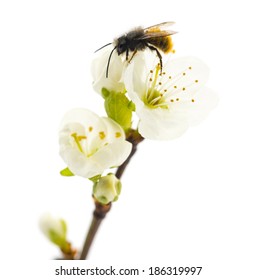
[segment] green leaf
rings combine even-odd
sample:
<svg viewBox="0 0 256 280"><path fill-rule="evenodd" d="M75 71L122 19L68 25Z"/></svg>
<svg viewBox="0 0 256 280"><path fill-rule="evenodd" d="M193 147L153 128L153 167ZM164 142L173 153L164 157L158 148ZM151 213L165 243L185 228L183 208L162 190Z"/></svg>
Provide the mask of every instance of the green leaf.
<svg viewBox="0 0 256 280"><path fill-rule="evenodd" d="M60 171L60 174L63 176L74 176L74 175L70 170L68 167Z"/></svg>
<svg viewBox="0 0 256 280"><path fill-rule="evenodd" d="M122 126L125 131L129 129L131 127L132 115L133 105L132 107L131 103L124 93L114 92L109 92L109 94L105 99L105 109L108 116L110 118L117 122L118 124Z"/></svg>

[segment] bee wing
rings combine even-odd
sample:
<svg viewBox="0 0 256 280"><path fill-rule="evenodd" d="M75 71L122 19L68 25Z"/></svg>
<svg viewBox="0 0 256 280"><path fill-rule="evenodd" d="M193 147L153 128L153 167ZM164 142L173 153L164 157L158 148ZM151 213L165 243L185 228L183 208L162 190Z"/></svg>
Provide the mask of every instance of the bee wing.
<svg viewBox="0 0 256 280"><path fill-rule="evenodd" d="M174 31L168 31L162 30L164 31L149 31L144 34L144 35L139 38L141 41L141 39L144 40L152 38L154 38L164 37L178 33Z"/></svg>
<svg viewBox="0 0 256 280"><path fill-rule="evenodd" d="M175 22L169 21L170 22L165 22L161 23L148 27L144 29L143 28L144 32L150 31L148 30L153 29L157 28L160 29L165 29L170 26L174 24L175 24Z"/></svg>

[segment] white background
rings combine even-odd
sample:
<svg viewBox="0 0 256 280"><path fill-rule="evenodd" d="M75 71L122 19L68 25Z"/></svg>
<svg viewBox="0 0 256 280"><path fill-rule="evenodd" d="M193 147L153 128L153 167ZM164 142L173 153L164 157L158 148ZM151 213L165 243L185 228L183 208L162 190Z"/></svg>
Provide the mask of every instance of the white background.
<svg viewBox="0 0 256 280"><path fill-rule="evenodd" d="M58 256L58 250L47 241L38 229L38 219L42 213L48 212L66 219L69 226L69 238L77 248L81 248L90 220L93 207L90 182L80 177L64 178L58 174L65 166L58 154L58 125L64 113L73 107L86 107L100 114L104 114L102 97L93 92L91 85L90 65L95 50L131 28L139 25L148 26L165 21L177 21L174 29L179 32L174 38L176 57L186 55L198 56L210 66L211 76L208 85L218 93L220 100L219 105L201 125L192 128L181 138L168 142L145 141L139 146L139 150L123 176L123 189L119 201L114 204L112 210L100 229L89 257L94 262L146 263L154 265L204 266L203 279L255 279L256 221L255 190L256 144L256 102L255 79L256 68L255 49L255 9L252 1L172 1L69 1L46 0L42 1L0 1L0 100L1 141L0 150L1 178L0 201L1 229L0 233L1 247L1 272L5 279L13 279L12 273L18 274L17 265L22 264L24 274L27 267ZM13 267L7 276L2 267Z"/></svg>

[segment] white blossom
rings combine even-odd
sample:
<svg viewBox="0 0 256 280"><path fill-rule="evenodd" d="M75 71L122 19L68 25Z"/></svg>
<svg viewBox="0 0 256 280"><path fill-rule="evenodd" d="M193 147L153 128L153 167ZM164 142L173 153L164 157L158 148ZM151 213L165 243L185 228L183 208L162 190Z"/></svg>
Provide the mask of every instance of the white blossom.
<svg viewBox="0 0 256 280"><path fill-rule="evenodd" d="M126 70L124 79L127 92L129 96L136 106L136 112L140 120L139 122L138 129L142 136L146 138L158 140L167 140L175 138L181 135L187 130L190 125L196 124L206 117L209 112L217 103L217 97L211 90L205 87L209 72L208 68L203 62L196 58L192 57L187 57L170 60L164 64L161 72L159 62L152 53L145 52L134 55L135 56Z"/></svg>
<svg viewBox="0 0 256 280"><path fill-rule="evenodd" d="M121 165L131 153L132 144L125 140L125 134L121 126L109 118L104 117L100 117L94 113L86 109L81 109L77 108L67 112L62 121L59 135L60 155L71 171L75 174L86 178L90 178L100 174L105 170L109 168Z"/></svg>

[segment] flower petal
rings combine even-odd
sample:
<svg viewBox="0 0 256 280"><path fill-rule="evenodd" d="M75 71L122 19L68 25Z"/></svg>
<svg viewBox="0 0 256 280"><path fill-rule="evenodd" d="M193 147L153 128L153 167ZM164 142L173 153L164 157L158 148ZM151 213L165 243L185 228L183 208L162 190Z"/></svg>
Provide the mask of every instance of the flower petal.
<svg viewBox="0 0 256 280"><path fill-rule="evenodd" d="M124 82L123 84L122 78L124 66L124 63L121 58L115 50L111 57L108 73L108 78L106 78L106 74L108 62L112 49L113 51L113 46L110 46L101 51L100 52L98 57L94 59L91 66L91 70L93 78L93 87L95 91L101 94L102 92L102 88L106 88L108 91L123 92L125 91Z"/></svg>

